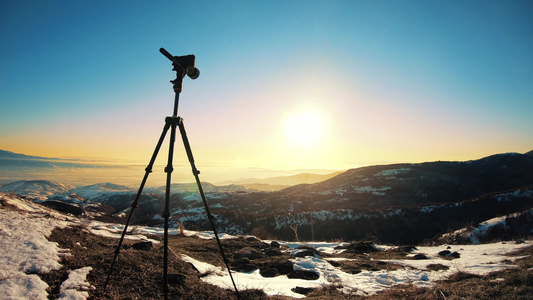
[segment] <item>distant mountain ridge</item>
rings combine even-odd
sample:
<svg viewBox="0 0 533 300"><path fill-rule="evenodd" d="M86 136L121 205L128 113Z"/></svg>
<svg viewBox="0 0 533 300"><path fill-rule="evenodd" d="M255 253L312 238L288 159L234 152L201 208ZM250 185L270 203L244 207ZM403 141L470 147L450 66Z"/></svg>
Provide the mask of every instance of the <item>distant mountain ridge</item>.
<svg viewBox="0 0 533 300"><path fill-rule="evenodd" d="M70 190L74 188L74 186L43 180L31 180L29 181L25 180L23 181L18 181L6 184L0 187L0 191L7 193L14 193L39 199L46 199L50 196L57 194L61 194L66 193Z"/></svg>
<svg viewBox="0 0 533 300"><path fill-rule="evenodd" d="M327 174L321 174L303 173L294 175L286 176L280 176L268 178L260 179L256 178L252 178L240 180L235 181L234 184L242 185L259 184L277 185L284 186L290 186L298 184L310 184L315 183L326 180L333 177L343 173L343 171L338 171Z"/></svg>
<svg viewBox="0 0 533 300"><path fill-rule="evenodd" d="M0 150L0 159L33 159L48 160L53 158L40 157L38 156L32 156L13 152L4 150Z"/></svg>
<svg viewBox="0 0 533 300"><path fill-rule="evenodd" d="M37 156L33 156L2 150L0 150L0 166L1 170L19 170L37 168L35 169L50 168L62 167L75 168L95 168L100 166L93 164L88 164L80 162L79 163L74 160L68 160L56 158L41 157Z"/></svg>

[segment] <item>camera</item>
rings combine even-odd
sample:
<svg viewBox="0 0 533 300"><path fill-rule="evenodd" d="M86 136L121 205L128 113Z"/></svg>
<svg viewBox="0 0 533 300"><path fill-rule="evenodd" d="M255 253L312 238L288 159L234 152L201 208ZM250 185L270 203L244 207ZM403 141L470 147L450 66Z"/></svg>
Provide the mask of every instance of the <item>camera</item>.
<svg viewBox="0 0 533 300"><path fill-rule="evenodd" d="M200 72L195 66L195 56L193 55L177 56L173 56L163 48L160 48L160 52L173 62L174 69L172 70L177 72L184 71L191 79L195 79L199 77Z"/></svg>

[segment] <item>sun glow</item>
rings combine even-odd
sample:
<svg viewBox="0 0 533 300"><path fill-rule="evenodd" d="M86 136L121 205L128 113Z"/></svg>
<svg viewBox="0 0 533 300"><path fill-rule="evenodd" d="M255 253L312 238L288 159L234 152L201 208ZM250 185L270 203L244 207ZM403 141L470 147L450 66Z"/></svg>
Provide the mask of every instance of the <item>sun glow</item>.
<svg viewBox="0 0 533 300"><path fill-rule="evenodd" d="M305 110L301 110L286 117L283 124L283 128L284 136L288 145L292 147L296 147L305 149L316 148L324 138L325 128L325 124L324 115L319 110L313 109L307 109Z"/></svg>

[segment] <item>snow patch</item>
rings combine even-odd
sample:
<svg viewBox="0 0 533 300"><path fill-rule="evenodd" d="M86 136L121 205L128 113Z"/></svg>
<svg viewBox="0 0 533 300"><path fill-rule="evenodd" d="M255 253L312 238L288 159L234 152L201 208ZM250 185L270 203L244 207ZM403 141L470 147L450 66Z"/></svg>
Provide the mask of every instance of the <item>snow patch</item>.
<svg viewBox="0 0 533 300"><path fill-rule="evenodd" d="M79 300L86 299L90 296L87 290L94 288L86 279L87 274L92 270L92 267L86 267L74 270L70 270L67 280L62 283L60 287L60 294L59 299L68 299Z"/></svg>
<svg viewBox="0 0 533 300"><path fill-rule="evenodd" d="M374 195L381 195L379 196L385 195L384 191L390 190L392 188L388 187L379 187L365 186L361 187L358 186L354 187L354 190L359 193L371 193Z"/></svg>
<svg viewBox="0 0 533 300"><path fill-rule="evenodd" d="M396 175L408 172L412 169L408 168L397 168L399 169L395 169L383 170L373 175L376 176L384 176L391 177L392 180Z"/></svg>

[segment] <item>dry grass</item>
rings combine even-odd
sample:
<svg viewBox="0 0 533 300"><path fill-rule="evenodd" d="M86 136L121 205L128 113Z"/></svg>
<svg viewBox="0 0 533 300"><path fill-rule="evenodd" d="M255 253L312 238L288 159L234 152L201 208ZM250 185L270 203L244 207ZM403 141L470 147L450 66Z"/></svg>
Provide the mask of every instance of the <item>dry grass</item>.
<svg viewBox="0 0 533 300"><path fill-rule="evenodd" d="M50 240L55 241L63 248L71 249L71 255L62 259L63 268L41 276L49 285L49 299L56 299L59 295L59 286L67 277L67 270L90 266L94 267L86 279L96 288L90 291L90 299L163 299L162 282L163 252L160 244L148 251L135 250L124 246L121 250L106 293L102 290L118 240L89 234L83 227L68 227L63 229L56 228L50 236ZM517 268L482 276L477 276L459 272L449 280L440 282L433 288L420 288L408 285L396 286L376 295L363 297L343 294L338 285L330 285L307 294L308 299L470 299L533 299L533 246L514 254L527 257L519 259ZM183 280L169 285L170 299L237 299L235 292L217 287L201 281L200 276L191 266L175 256L171 252L169 259L169 274L179 274ZM215 240L204 240L192 237L171 237L169 244L173 252L185 254L202 261L206 261L219 266L224 266ZM401 253L392 252L388 253L374 253L351 262L339 262L341 268L348 272L358 269L383 269L392 270L400 266L379 262L380 259L405 256ZM224 250L230 260L234 251L245 247L266 247L262 242L249 241L242 239L223 240ZM288 297L268 296L258 290L240 291L241 299L293 299ZM281 262L288 259L287 255L272 257L261 257L253 262L260 268Z"/></svg>
<svg viewBox="0 0 533 300"><path fill-rule="evenodd" d="M91 235L80 227L61 229L55 229L49 239L59 243L60 247L72 249L72 255L65 258L62 262L64 268L41 276L50 286L49 292L51 300L57 298L60 284L67 276L67 270L88 266L92 265L93 269L87 277L88 281L97 289L89 291L91 299L162 299L164 295L162 287L163 252L160 245L149 251L144 251L131 249L122 249L115 265L115 269L107 287L108 292L104 293L103 288L114 254L114 250L117 244L117 240ZM171 299L236 299L235 292L204 283L200 280L199 275L190 265L177 258L169 256L168 274L179 274L184 280L169 285L169 295ZM266 297L262 291L241 291L241 299L259 299Z"/></svg>

